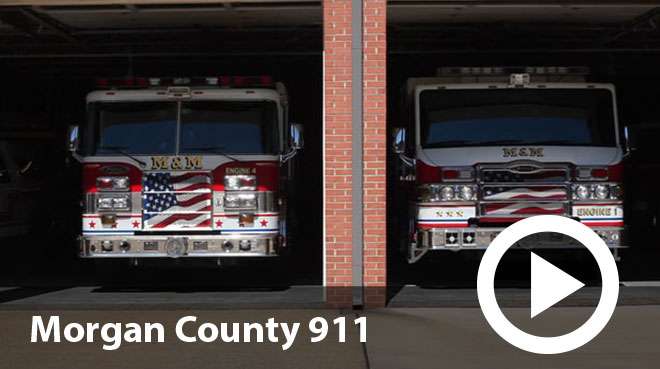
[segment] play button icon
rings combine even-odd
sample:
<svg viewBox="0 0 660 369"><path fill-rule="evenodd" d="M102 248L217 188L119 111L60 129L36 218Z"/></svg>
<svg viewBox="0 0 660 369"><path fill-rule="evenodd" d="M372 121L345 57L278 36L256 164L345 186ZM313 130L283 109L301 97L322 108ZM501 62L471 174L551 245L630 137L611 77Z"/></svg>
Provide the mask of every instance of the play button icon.
<svg viewBox="0 0 660 369"><path fill-rule="evenodd" d="M531 255L531 318L533 318L575 292L585 285L579 281L539 256L532 252Z"/></svg>
<svg viewBox="0 0 660 369"><path fill-rule="evenodd" d="M539 354L559 354L579 348L590 341L600 333L610 320L617 304L619 288L619 277L614 257L603 240L587 226L569 218L551 215L542 215L524 219L513 224L502 231L491 243L484 254L480 264L477 279L477 291L480 307L488 323L504 340L523 350ZM554 337L536 336L521 330L510 322L499 307L495 294L494 281L498 264L511 245L528 236L544 232L554 232L561 233L572 238L586 247L595 259L600 270L602 285L600 301L590 318L581 326L569 333ZM532 252L531 257L531 317L533 318L584 286L582 283Z"/></svg>

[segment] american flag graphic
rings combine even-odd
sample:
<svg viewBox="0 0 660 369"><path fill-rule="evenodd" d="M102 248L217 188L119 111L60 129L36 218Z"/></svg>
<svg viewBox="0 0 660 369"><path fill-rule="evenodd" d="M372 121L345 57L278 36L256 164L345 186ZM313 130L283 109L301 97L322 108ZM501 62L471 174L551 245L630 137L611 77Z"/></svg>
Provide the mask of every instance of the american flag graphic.
<svg viewBox="0 0 660 369"><path fill-rule="evenodd" d="M144 174L143 181L143 222L145 228L160 229L205 228L211 228L212 205L211 188L211 180L209 172L153 172Z"/></svg>
<svg viewBox="0 0 660 369"><path fill-rule="evenodd" d="M563 214L565 211L563 203L557 202L512 202L508 203L497 203L485 204L483 207L483 213L486 215L528 215L551 214Z"/></svg>
<svg viewBox="0 0 660 369"><path fill-rule="evenodd" d="M535 183L544 182L564 182L567 178L567 169L541 169L528 173L515 172L508 169L484 169L483 176L484 182L491 183L520 183L537 182Z"/></svg>
<svg viewBox="0 0 660 369"><path fill-rule="evenodd" d="M530 186L524 187L495 187L491 186L484 188L484 200L501 200L524 199L564 199L567 197L566 188L563 186L550 186L534 187Z"/></svg>
<svg viewBox="0 0 660 369"><path fill-rule="evenodd" d="M483 180L486 184L483 189L483 200L488 202L482 205L482 214L490 216L507 216L516 215L527 216L543 214L564 214L566 211L563 200L567 200L567 189L564 183L568 174L568 168L547 168L525 165L520 165L513 168L488 168L483 170Z"/></svg>

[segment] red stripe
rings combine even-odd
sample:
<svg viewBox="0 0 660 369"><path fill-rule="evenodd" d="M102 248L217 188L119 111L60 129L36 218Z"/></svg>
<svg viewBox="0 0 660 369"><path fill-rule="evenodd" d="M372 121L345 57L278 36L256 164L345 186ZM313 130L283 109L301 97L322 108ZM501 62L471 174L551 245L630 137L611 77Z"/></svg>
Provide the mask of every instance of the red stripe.
<svg viewBox="0 0 660 369"><path fill-rule="evenodd" d="M490 204L486 205L485 209L487 213L488 212L495 211L506 207L515 204L513 203L499 203L495 204Z"/></svg>
<svg viewBox="0 0 660 369"><path fill-rule="evenodd" d="M189 173L185 173L178 175L173 175L170 177L170 181L172 184L179 183L197 176L201 176L206 177L206 182L210 182L209 173L207 172L187 172Z"/></svg>
<svg viewBox="0 0 660 369"><path fill-rule="evenodd" d="M192 214L174 214L165 219L159 223L151 227L156 228L163 228L179 220L185 220L190 221L204 214L190 213Z"/></svg>
<svg viewBox="0 0 660 369"><path fill-rule="evenodd" d="M196 225L195 227L210 227L211 225L211 219L209 218Z"/></svg>
<svg viewBox="0 0 660 369"><path fill-rule="evenodd" d="M622 222L602 222L586 223L583 221L582 223L586 225L591 227L602 226L623 226L624 223Z"/></svg>
<svg viewBox="0 0 660 369"><path fill-rule="evenodd" d="M521 195L517 195L512 197L512 198L517 199L527 199L531 198L538 199L544 199L559 198L563 198L567 197L563 194L559 194L547 196L536 196L527 194L523 194Z"/></svg>
<svg viewBox="0 0 660 369"><path fill-rule="evenodd" d="M199 189L210 189L211 187L210 183L197 183L180 189L176 189L175 192L193 191Z"/></svg>
<svg viewBox="0 0 660 369"><path fill-rule="evenodd" d="M564 208L550 210L548 209L544 209L536 207L527 207L529 208L525 208L517 210L512 212L512 214L560 214L564 212Z"/></svg>
<svg viewBox="0 0 660 369"><path fill-rule="evenodd" d="M513 217L511 218L483 218L478 220L482 223L512 223L523 219L525 218Z"/></svg>
<svg viewBox="0 0 660 369"><path fill-rule="evenodd" d="M124 214L126 215L120 214L114 214L116 218L139 218L143 216L140 214ZM83 215L83 218L101 218L102 216L102 214L97 214L93 215Z"/></svg>
<svg viewBox="0 0 660 369"><path fill-rule="evenodd" d="M515 186L512 188L517 189L521 189L538 192L542 191L553 190L565 190L565 188L564 187L554 186L532 186L528 184L522 184L519 186Z"/></svg>
<svg viewBox="0 0 660 369"><path fill-rule="evenodd" d="M536 213L545 214L555 214L564 212L564 208L546 210L538 207L531 203L528 207L516 210L510 214L532 214ZM511 205L517 204L519 203L500 203L496 204L490 204L486 205L485 209L486 213L497 211L507 207Z"/></svg>
<svg viewBox="0 0 660 369"><path fill-rule="evenodd" d="M191 206L203 201L212 199L210 194L201 194L184 201L178 201L178 206L182 207L186 207Z"/></svg>

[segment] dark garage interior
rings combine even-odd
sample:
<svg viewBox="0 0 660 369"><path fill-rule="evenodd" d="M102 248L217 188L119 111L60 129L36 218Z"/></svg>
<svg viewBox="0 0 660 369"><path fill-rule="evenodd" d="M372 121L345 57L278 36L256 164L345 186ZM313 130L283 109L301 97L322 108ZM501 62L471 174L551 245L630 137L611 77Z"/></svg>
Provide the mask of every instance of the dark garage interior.
<svg viewBox="0 0 660 369"><path fill-rule="evenodd" d="M85 116L85 95L94 89L98 77L145 77L270 76L286 85L289 95L291 121L304 125L306 146L299 155L305 175L300 181L299 195L310 205L298 209L301 221L300 241L292 257L292 284L321 284L321 172L319 163L321 152L321 80L322 20L320 3L282 3L155 5L127 5L8 7L0 8L0 74L5 88L0 94L0 125L2 138L19 142L29 156L41 155L39 175L45 188L42 201L53 205L44 206L28 237L14 238L2 241L4 248L12 256L1 259L2 278L5 285L22 285L97 284L92 262L77 259L75 237L80 231L80 165L64 153L67 126L83 123ZM211 280L225 287L258 284L270 279L268 273L243 272L232 266L211 272ZM130 278L137 283L154 280L156 284L169 274L146 271ZM190 287L185 277L177 276L174 281ZM192 273L189 281L199 282L199 276Z"/></svg>

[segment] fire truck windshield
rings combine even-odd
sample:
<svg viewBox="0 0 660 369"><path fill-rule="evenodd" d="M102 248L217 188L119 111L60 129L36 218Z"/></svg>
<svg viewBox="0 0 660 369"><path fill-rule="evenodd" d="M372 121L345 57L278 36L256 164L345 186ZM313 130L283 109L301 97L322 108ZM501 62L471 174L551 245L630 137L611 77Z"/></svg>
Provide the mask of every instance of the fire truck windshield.
<svg viewBox="0 0 660 369"><path fill-rule="evenodd" d="M451 89L423 91L420 96L420 134L422 148L473 146L525 145L604 146L616 146L615 116L613 96L608 89L568 89L526 88L524 89Z"/></svg>
<svg viewBox="0 0 660 369"><path fill-rule="evenodd" d="M90 155L116 155L120 148L123 154L143 155L191 153L218 154L276 154L279 149L278 109L276 103L271 101L230 101L204 100L202 101L148 101L94 102L89 104L89 115L88 127L85 137L85 152Z"/></svg>

